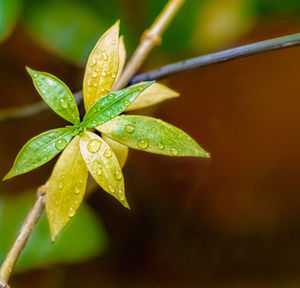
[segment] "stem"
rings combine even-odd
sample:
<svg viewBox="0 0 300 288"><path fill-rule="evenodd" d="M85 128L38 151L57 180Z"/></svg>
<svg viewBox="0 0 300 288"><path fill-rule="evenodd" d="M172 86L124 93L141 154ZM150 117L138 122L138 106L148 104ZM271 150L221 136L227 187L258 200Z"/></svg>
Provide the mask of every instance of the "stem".
<svg viewBox="0 0 300 288"><path fill-rule="evenodd" d="M120 78L122 80L117 82L117 91L125 86L126 86L128 81L138 69L150 51L160 40L161 35L185 0L170 0L164 9L149 30L145 32L141 43L128 64L128 69L125 69ZM40 219L45 208L45 196L47 189L47 182L38 188L38 197L32 209L26 218L22 226L18 236L2 265L0 269L0 288L7 288L9 287L7 283L10 277L12 271L17 260L24 248L33 230ZM39 103L35 105L39 108L35 109L33 113L29 111L30 106L23 108L22 112L12 109L8 112L0 114L0 122L5 120L25 117L35 115L39 109L46 109ZM78 91L75 96L77 102L79 102L82 97L82 92ZM125 77L122 77L123 73L126 73Z"/></svg>
<svg viewBox="0 0 300 288"><path fill-rule="evenodd" d="M300 46L300 33L296 34L290 35L255 43L215 53L202 56L179 62L164 66L160 68L134 76L130 79L130 84L146 81L157 80L165 78L175 74L194 69L230 61L242 58L293 47ZM0 123L11 120L15 120L37 115L44 111L50 109L43 101L35 104L24 106L26 107L8 109L0 111ZM82 101L82 91L73 94L78 104Z"/></svg>
<svg viewBox="0 0 300 288"><path fill-rule="evenodd" d="M141 41L138 47L135 51L132 57L126 66L122 74L116 84L114 88L115 91L125 87L130 79L136 72L142 64L148 55L151 50L157 45L161 44L161 36L177 12L186 0L170 0L161 13L149 29L145 31L141 38Z"/></svg>
<svg viewBox="0 0 300 288"><path fill-rule="evenodd" d="M7 255L5 260L2 265L0 271L0 287L2 288L7 287L7 283L10 277L12 271L16 262L22 251L26 245L29 238L32 232L42 215L45 206L45 202L44 198L46 191L46 185L42 185L38 190L38 196L36 201L33 207L30 211L26 218L14 243L11 249Z"/></svg>
<svg viewBox="0 0 300 288"><path fill-rule="evenodd" d="M136 76L131 79L130 84L132 84L144 81L158 80L176 74L193 69L212 65L230 61L242 58L288 48L298 46L300 46L300 33L290 35L272 39L230 49L219 52L198 57L179 62L172 64L167 65L149 72L143 73Z"/></svg>

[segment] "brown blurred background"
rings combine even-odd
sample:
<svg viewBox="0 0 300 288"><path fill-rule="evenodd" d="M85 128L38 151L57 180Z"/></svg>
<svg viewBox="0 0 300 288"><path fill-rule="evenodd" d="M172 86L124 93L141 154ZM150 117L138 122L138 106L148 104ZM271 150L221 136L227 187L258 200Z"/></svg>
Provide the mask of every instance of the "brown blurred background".
<svg viewBox="0 0 300 288"><path fill-rule="evenodd" d="M219 287L299 287L300 283L300 164L300 113L299 82L300 48L285 50L200 69L175 76L164 81L170 87L180 92L181 97L144 111L139 114L151 114L186 131L204 148L212 154L211 159L170 158L131 150L128 161L124 169L128 199L132 207L131 211L125 210L111 197L99 189L87 201L101 221L109 239L108 249L101 255L92 257L88 261L65 264L57 263L46 268L37 268L15 274L11 283L13 287ZM278 8L267 11L253 10L248 17L236 9L242 1L214 1L201 6L204 17L196 16L188 48L172 52L166 44L152 52L142 70L145 71L173 61L217 50L297 32L300 28L300 24L294 15L299 10L282 11ZM64 81L74 92L81 89L84 67L46 48L35 39L21 20L10 35L0 46L0 64L1 109L19 106L40 101L39 97L24 69L25 65L54 74ZM0 150L0 175L4 176L11 166L18 151L27 140L43 131L65 125L64 121L50 111L38 116L0 124L1 133ZM18 195L45 182L55 162L51 162L30 173L0 184L0 188L5 195ZM145 29L150 22L143 21L128 8L128 2L134 3L136 9L146 10L144 1L118 1L124 11L129 10L124 24L132 28L136 22ZM229 16L229 24L235 23L235 34L226 36L226 29L221 31L212 24ZM132 31L132 47L141 31ZM209 37L213 39L225 38L221 41L207 40L207 45L199 43ZM1 232L0 238L5 238L5 233ZM159 1L162 7L167 1ZM103 1L101 5L110 5Z"/></svg>

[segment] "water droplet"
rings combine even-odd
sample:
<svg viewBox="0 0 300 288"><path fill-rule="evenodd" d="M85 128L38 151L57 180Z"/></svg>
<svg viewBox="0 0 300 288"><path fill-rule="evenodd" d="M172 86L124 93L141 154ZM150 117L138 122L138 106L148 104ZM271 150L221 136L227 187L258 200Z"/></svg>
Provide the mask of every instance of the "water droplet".
<svg viewBox="0 0 300 288"><path fill-rule="evenodd" d="M85 159L85 163L88 164L90 163L90 160L89 159Z"/></svg>
<svg viewBox="0 0 300 288"><path fill-rule="evenodd" d="M171 154L175 156L176 154L177 156L178 152L175 148L171 148Z"/></svg>
<svg viewBox="0 0 300 288"><path fill-rule="evenodd" d="M137 89L140 91L141 92L145 91L144 90L144 88L141 87Z"/></svg>
<svg viewBox="0 0 300 288"><path fill-rule="evenodd" d="M68 215L69 217L73 217L75 214L75 210L71 207L69 210Z"/></svg>
<svg viewBox="0 0 300 288"><path fill-rule="evenodd" d="M156 131L156 128L154 127L153 127L149 130L153 133L157 132Z"/></svg>
<svg viewBox="0 0 300 288"><path fill-rule="evenodd" d="M95 82L94 85L94 87L97 87L98 85L99 84Z"/></svg>
<svg viewBox="0 0 300 288"><path fill-rule="evenodd" d="M112 155L112 151L110 149L106 149L108 150L105 150L104 154L103 154L106 158L110 158Z"/></svg>
<svg viewBox="0 0 300 288"><path fill-rule="evenodd" d="M97 62L96 58L93 58L91 64L93 67Z"/></svg>
<svg viewBox="0 0 300 288"><path fill-rule="evenodd" d="M62 189L63 187L63 183L61 181L59 184L59 189Z"/></svg>
<svg viewBox="0 0 300 288"><path fill-rule="evenodd" d="M59 101L61 107L65 109L68 107L68 104L62 97Z"/></svg>
<svg viewBox="0 0 300 288"><path fill-rule="evenodd" d="M35 78L39 75L37 73L34 73L33 77Z"/></svg>
<svg viewBox="0 0 300 288"><path fill-rule="evenodd" d="M105 71L104 71L100 74L104 77L107 75Z"/></svg>
<svg viewBox="0 0 300 288"><path fill-rule="evenodd" d="M109 192L111 193L115 193L115 189L110 185L108 187Z"/></svg>
<svg viewBox="0 0 300 288"><path fill-rule="evenodd" d="M108 60L108 56L106 52L102 52L102 58L104 61Z"/></svg>
<svg viewBox="0 0 300 288"><path fill-rule="evenodd" d="M149 142L148 139L141 139L143 140L139 140L137 144L139 148L144 149L145 149L149 146Z"/></svg>
<svg viewBox="0 0 300 288"><path fill-rule="evenodd" d="M117 180L121 180L122 178L122 173L121 172L117 170L114 175Z"/></svg>
<svg viewBox="0 0 300 288"><path fill-rule="evenodd" d="M131 102L128 100L124 100L123 103L126 107L130 106Z"/></svg>
<svg viewBox="0 0 300 288"><path fill-rule="evenodd" d="M111 76L114 80L116 78L116 74L114 73L112 73Z"/></svg>
<svg viewBox="0 0 300 288"><path fill-rule="evenodd" d="M102 171L99 167L96 172L98 176L101 176L102 175Z"/></svg>
<svg viewBox="0 0 300 288"><path fill-rule="evenodd" d="M159 141L158 145L157 145L160 150L163 150L164 149L164 145L160 142Z"/></svg>
<svg viewBox="0 0 300 288"><path fill-rule="evenodd" d="M74 204L77 206L79 202L77 201L79 200L75 200Z"/></svg>
<svg viewBox="0 0 300 288"><path fill-rule="evenodd" d="M102 144L102 142L97 139L94 139L88 142L90 143L87 144L87 148L89 152L94 153L98 152Z"/></svg>
<svg viewBox="0 0 300 288"><path fill-rule="evenodd" d="M49 78L47 78L47 81L50 86L54 86L56 83L56 82Z"/></svg>
<svg viewBox="0 0 300 288"><path fill-rule="evenodd" d="M61 150L67 145L67 140L66 140L64 138L57 140L55 143L55 145L56 149Z"/></svg>
<svg viewBox="0 0 300 288"><path fill-rule="evenodd" d="M84 141L87 141L88 140L87 136L84 136L80 138Z"/></svg>
<svg viewBox="0 0 300 288"><path fill-rule="evenodd" d="M43 161L48 161L48 157L46 156L44 156L43 159ZM24 156L25 156L25 155L24 154Z"/></svg>
<svg viewBox="0 0 300 288"><path fill-rule="evenodd" d="M92 125L95 126L97 125L97 122L96 121L92 121Z"/></svg>
<svg viewBox="0 0 300 288"><path fill-rule="evenodd" d="M91 85L91 81L89 80L87 83L88 87L89 86Z"/></svg>
<svg viewBox="0 0 300 288"><path fill-rule="evenodd" d="M116 41L114 40L112 40L111 44L114 45L116 45Z"/></svg>
<svg viewBox="0 0 300 288"><path fill-rule="evenodd" d="M111 100L113 100L115 98L115 94L113 93L112 93L108 95L108 99Z"/></svg>
<svg viewBox="0 0 300 288"><path fill-rule="evenodd" d="M125 126L125 131L129 133L133 133L135 130L135 126L131 124L129 124Z"/></svg>
<svg viewBox="0 0 300 288"><path fill-rule="evenodd" d="M95 78L97 77L97 72L95 71L92 72L92 77Z"/></svg>
<svg viewBox="0 0 300 288"><path fill-rule="evenodd" d="M76 186L75 189L75 191L74 191L76 195L80 194L80 188Z"/></svg>

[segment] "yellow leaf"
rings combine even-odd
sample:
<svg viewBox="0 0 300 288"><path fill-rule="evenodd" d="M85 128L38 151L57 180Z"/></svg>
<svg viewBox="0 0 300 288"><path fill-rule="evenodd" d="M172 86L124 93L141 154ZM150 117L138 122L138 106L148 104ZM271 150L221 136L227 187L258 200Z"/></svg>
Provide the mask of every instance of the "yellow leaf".
<svg viewBox="0 0 300 288"><path fill-rule="evenodd" d="M124 180L120 165L114 153L107 143L103 139L97 135L91 132L85 131L82 135L80 139L80 149L85 162L87 166L89 171L94 179L103 189L114 197L121 202L124 207L130 208L126 200L125 195Z"/></svg>
<svg viewBox="0 0 300 288"><path fill-rule="evenodd" d="M85 106L86 111L99 99L110 92L114 84L118 73L119 65L119 20L109 29L103 35L98 41L91 53L88 60L84 77L83 86L83 94Z"/></svg>
<svg viewBox="0 0 300 288"><path fill-rule="evenodd" d="M125 110L128 111L144 108L153 105L171 98L178 97L179 95L180 94L173 90L162 84L156 83L154 83L136 98L136 100Z"/></svg>
<svg viewBox="0 0 300 288"><path fill-rule="evenodd" d="M46 209L49 222L52 242L56 237L75 214L83 199L87 182L88 172L80 152L79 141L80 137L76 136L66 148L61 155L56 164L50 177L46 195Z"/></svg>
<svg viewBox="0 0 300 288"><path fill-rule="evenodd" d="M126 162L128 156L128 152L129 148L126 146L119 143L104 135L102 135L103 140L109 145L115 154L117 158L121 168L123 168Z"/></svg>
<svg viewBox="0 0 300 288"><path fill-rule="evenodd" d="M124 42L123 36L120 36L119 41L119 64L118 73L116 79L116 83L122 72L125 65L126 59L126 50Z"/></svg>

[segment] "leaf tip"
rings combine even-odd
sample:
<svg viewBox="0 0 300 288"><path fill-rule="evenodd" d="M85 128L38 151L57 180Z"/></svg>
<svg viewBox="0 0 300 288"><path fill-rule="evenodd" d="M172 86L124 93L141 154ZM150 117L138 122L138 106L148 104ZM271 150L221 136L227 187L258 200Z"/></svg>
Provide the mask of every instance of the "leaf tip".
<svg viewBox="0 0 300 288"><path fill-rule="evenodd" d="M36 72L36 71L27 66L25 66L26 69L29 75L33 77L33 76Z"/></svg>
<svg viewBox="0 0 300 288"><path fill-rule="evenodd" d="M15 175L10 175L12 174L10 170L2 179L2 181L5 181L13 177Z"/></svg>

